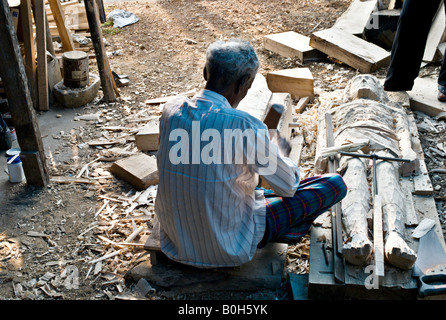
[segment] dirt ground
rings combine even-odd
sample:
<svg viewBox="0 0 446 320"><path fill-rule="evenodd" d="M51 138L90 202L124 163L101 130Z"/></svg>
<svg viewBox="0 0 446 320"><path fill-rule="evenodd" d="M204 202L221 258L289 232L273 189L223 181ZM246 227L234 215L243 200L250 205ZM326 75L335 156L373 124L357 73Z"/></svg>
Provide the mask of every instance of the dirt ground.
<svg viewBox="0 0 446 320"><path fill-rule="evenodd" d="M114 9L122 9L136 14L140 21L120 29L104 28L110 64L115 73L129 76L130 85L120 88L120 96L115 103L104 103L97 99L78 110L79 114L100 114L97 120L81 121L69 132L62 132L49 138L57 140L60 145L47 157L51 176L76 176L87 177L95 183L52 184L42 190L22 184L11 186L9 196L0 203L0 300L102 300L135 298L135 284L124 280L124 274L147 254L138 246L119 245L138 227L143 226L149 233L153 216L153 201L156 188L143 195L128 184L114 177L107 170L113 161L136 152L133 133L144 124L160 115L160 105L146 105L145 100L200 89L203 85L202 72L206 47L216 39L241 38L251 41L261 61L260 73L265 74L269 71L302 66L296 59L282 57L263 49L262 42L265 35L278 32L293 31L306 35L332 26L335 21L348 7L350 0L297 0L292 1L206 0L165 0L156 2L135 1L105 4L106 15ZM343 88L347 82L358 71L329 59L307 63L315 79L316 98L297 120L314 120L319 94ZM284 283L280 290L260 290L256 292L226 292L185 295L159 288L144 299L251 299L288 300L289 296ZM308 273L308 239L304 238L302 245L289 247L285 272ZM439 147L445 129L444 122L427 117L431 127L424 126L422 141L425 145ZM310 145L314 144L315 131L306 128L304 153L302 160L305 175L311 174L312 154ZM436 187L437 206L443 222L445 181L443 175L436 173L431 176ZM429 168L444 167L444 159L433 153L426 161ZM117 140L116 144L98 147L89 147L87 142L99 139ZM438 67L433 65L423 72L435 75ZM381 69L374 73L381 78L385 75L385 70ZM92 62L90 72L96 71ZM81 171L87 163L87 171ZM107 254L107 259L99 260ZM144 231L141 236L149 234Z"/></svg>

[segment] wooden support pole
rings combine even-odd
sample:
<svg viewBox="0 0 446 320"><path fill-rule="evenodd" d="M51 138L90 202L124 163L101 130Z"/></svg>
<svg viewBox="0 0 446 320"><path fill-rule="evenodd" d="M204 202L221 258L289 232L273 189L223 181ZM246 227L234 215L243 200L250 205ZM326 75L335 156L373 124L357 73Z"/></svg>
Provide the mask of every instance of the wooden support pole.
<svg viewBox="0 0 446 320"><path fill-rule="evenodd" d="M44 4L44 0L35 0L34 14L36 29L37 58L37 76L38 105L34 107L38 110L49 110L49 102L47 74L47 58L46 53L47 49L46 36L46 13Z"/></svg>
<svg viewBox="0 0 446 320"><path fill-rule="evenodd" d="M55 20L59 35L61 39L62 45L64 51L72 51L74 47L73 41L71 36L65 24L63 10L59 0L48 0L49 4Z"/></svg>
<svg viewBox="0 0 446 320"><path fill-rule="evenodd" d="M103 99L106 102L112 102L116 100L113 75L112 75L105 49L103 42L101 26L98 17L98 11L97 6L95 0L85 0L84 3L91 36L95 52L96 60L100 76L103 94L104 94Z"/></svg>
<svg viewBox="0 0 446 320"><path fill-rule="evenodd" d="M37 93L37 75L36 52L35 43L34 41L33 32L32 11L31 0L21 0L21 20L23 33L23 37L25 53L25 66L26 74L28 79L31 97L32 98L33 106L36 106L38 102Z"/></svg>
<svg viewBox="0 0 446 320"><path fill-rule="evenodd" d="M38 186L46 186L48 182L48 177L42 140L31 98L28 86L25 69L13 24L10 14L9 6L6 0L0 0L0 37L0 61L8 63L0 63L0 76L3 80L4 87L10 110L13 124L16 130L18 142L22 151L21 157L26 178L28 184Z"/></svg>

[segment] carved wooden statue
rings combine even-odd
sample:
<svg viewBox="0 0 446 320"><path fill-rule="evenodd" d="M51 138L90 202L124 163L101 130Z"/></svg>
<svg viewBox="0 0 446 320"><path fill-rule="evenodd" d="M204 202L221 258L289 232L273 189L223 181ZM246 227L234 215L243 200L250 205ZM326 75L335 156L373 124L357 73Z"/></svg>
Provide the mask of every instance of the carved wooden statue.
<svg viewBox="0 0 446 320"><path fill-rule="evenodd" d="M370 154L374 153L381 156L396 158L416 159L416 153L412 150L408 120L405 109L400 105L391 102L377 79L370 75L359 75L350 80L345 90L342 104L330 110L332 114L334 133L335 147L359 144L363 147L354 152ZM371 187L371 159L354 157L344 155L340 157L340 165L341 171L349 190L341 205L343 215L342 221L349 240L344 244L343 253L346 261L356 265L369 265L373 252L373 245L368 234L368 217L373 206L371 202L373 191ZM404 194L399 183L401 162L378 160L376 168L378 193L382 201L384 248L384 254L388 263L403 269L411 269L416 259L416 253L405 243L405 215L406 207Z"/></svg>

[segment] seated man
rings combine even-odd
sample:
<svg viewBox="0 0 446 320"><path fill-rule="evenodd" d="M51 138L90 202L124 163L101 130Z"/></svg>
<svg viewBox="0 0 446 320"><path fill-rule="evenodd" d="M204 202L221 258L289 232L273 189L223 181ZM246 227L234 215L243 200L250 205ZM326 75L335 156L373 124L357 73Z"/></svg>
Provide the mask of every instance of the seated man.
<svg viewBox="0 0 446 320"><path fill-rule="evenodd" d="M259 65L255 51L249 43L239 40L232 40L227 42L217 41L208 48L204 70L205 88L191 99L179 97L166 103L160 122L159 149L157 159L159 174L159 182L155 210L160 223L160 248L171 260L202 268L239 266L251 260L257 248L264 247L269 241L293 241L305 235L315 219L346 195L346 187L340 175L329 174L300 181L299 169L290 159L284 156L284 149L270 142L266 125L247 113L236 109L239 102L244 98L256 75ZM273 190L258 189L259 174L267 181Z"/></svg>

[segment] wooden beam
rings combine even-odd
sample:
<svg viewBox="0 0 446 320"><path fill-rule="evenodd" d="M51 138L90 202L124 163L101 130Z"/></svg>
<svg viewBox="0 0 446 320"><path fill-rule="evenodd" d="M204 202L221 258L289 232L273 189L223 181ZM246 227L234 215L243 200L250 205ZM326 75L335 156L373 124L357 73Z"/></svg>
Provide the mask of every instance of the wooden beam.
<svg viewBox="0 0 446 320"><path fill-rule="evenodd" d="M95 0L85 0L84 3L92 40L95 52L97 64L101 81L103 94L104 94L103 99L106 102L111 102L116 101L115 89L115 85L112 73L110 68L103 41L101 25L98 18L98 11L97 6Z"/></svg>
<svg viewBox="0 0 446 320"><path fill-rule="evenodd" d="M61 39L62 45L64 51L72 51L74 47L73 41L68 29L67 28L65 24L64 17L64 12L59 0L48 0L49 4L55 20L59 35Z"/></svg>
<svg viewBox="0 0 446 320"><path fill-rule="evenodd" d="M425 63L429 63L434 61L437 56L437 48L439 44L445 40L446 36L445 21L446 21L445 12L445 6L442 0L439 8L433 21L428 36L423 58L422 61Z"/></svg>
<svg viewBox="0 0 446 320"><path fill-rule="evenodd" d="M21 0L21 19L23 35L24 46L25 52L25 66L26 74L28 79L31 97L32 98L33 106L36 106L38 102L37 93L37 75L36 52L35 43L33 35L32 9L31 0Z"/></svg>
<svg viewBox="0 0 446 320"><path fill-rule="evenodd" d="M41 135L29 90L24 66L16 34L13 25L9 10L7 0L0 0L0 37L0 61L6 61L9 63L0 63L0 76L3 80L3 83L11 114L13 124L16 130L17 138L20 147L22 151L21 157L26 178L28 184L38 186L46 186L48 182L48 177L44 151Z"/></svg>
<svg viewBox="0 0 446 320"><path fill-rule="evenodd" d="M349 7L336 21L334 25L335 28L340 29L344 31L357 36L361 36L368 25L372 13L377 7L378 0L353 0Z"/></svg>
<svg viewBox="0 0 446 320"><path fill-rule="evenodd" d="M285 57L289 57L296 58L303 63L308 61L317 60L324 56L321 52L313 48L309 45L310 41L309 37L302 35L293 31L286 32L274 34L266 35L263 40L263 45L264 49L271 51Z"/></svg>
<svg viewBox="0 0 446 320"><path fill-rule="evenodd" d="M294 68L292 69L287 69L270 72L267 75L267 81L269 89L273 92L283 92L290 93L294 99L307 96L314 97L314 80L311 71L307 68Z"/></svg>
<svg viewBox="0 0 446 320"><path fill-rule="evenodd" d="M310 46L311 46L342 62L363 73L370 73L381 67L387 66L390 61L390 52L347 32L335 28L331 28L313 33L310 38Z"/></svg>
<svg viewBox="0 0 446 320"><path fill-rule="evenodd" d="M143 153L134 155L124 159L119 160L113 163L110 169L110 171L119 178L127 182L137 189L139 190L143 190L150 186L158 183L159 179L157 167L156 159Z"/></svg>
<svg viewBox="0 0 446 320"><path fill-rule="evenodd" d="M44 0L35 0L34 15L35 19L36 31L37 57L37 77L38 105L34 107L38 110L49 110L48 82L47 81L47 58L46 53L47 49L46 36L46 22L45 17L46 15L44 3Z"/></svg>

